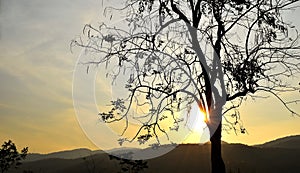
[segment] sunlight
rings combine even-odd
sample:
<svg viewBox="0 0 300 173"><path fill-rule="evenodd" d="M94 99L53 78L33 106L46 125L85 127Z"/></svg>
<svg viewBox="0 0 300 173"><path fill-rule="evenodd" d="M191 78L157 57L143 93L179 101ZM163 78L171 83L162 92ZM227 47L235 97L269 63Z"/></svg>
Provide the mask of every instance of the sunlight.
<svg viewBox="0 0 300 173"><path fill-rule="evenodd" d="M195 120L193 130L194 131L197 133L202 133L203 131L203 129L206 125L206 123L208 120L206 113L203 111L197 106L195 109L197 109Z"/></svg>
<svg viewBox="0 0 300 173"><path fill-rule="evenodd" d="M197 103L195 103L197 102L193 103L191 109L188 121L187 120L187 125L190 130L190 133L184 142L185 143L202 143L206 142L207 134L206 135L207 127L206 129L207 125L206 122L208 121L208 117L205 112L201 111ZM209 137L209 134L208 135Z"/></svg>
<svg viewBox="0 0 300 173"><path fill-rule="evenodd" d="M209 117L207 113L204 111L203 111L199 108L201 118L202 117L204 118L202 119L206 124L209 120Z"/></svg>

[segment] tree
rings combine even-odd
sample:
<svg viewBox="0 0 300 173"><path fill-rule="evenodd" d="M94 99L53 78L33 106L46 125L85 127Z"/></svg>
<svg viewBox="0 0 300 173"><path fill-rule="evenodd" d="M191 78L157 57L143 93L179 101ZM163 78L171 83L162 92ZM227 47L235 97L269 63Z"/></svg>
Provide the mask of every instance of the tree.
<svg viewBox="0 0 300 173"><path fill-rule="evenodd" d="M114 155L109 155L110 160L117 160L119 163L121 167L121 172L127 173L138 173L148 168L148 163L147 161L139 160L133 160L125 159L120 157L112 156Z"/></svg>
<svg viewBox="0 0 300 173"><path fill-rule="evenodd" d="M294 26L284 21L282 13L287 10L291 10L297 1L293 0L230 0L226 1L212 0L189 0L185 1L173 0L126 0L123 8L107 7L104 13L112 19L114 12L124 12L125 20L123 25L110 26L106 24L95 26L88 24L83 29L83 37L72 41L71 45L85 48L86 52L93 54L93 58L86 60L87 72L91 65L106 64L108 77L112 79L113 83L119 80L123 81L127 76L124 86L128 91L128 95L124 98L119 98L111 101L111 110L99 113L100 118L106 123L114 123L120 121L126 121L122 136L129 127L128 121L134 120L141 122L136 135L129 139L124 137L119 140L120 144L137 140L141 144L145 143L155 137L159 146L159 134L167 134L167 130L178 130L181 120L178 114L184 110L189 113L192 104L195 100L202 111L206 112L208 127L210 131L212 173L225 173L225 166L221 156L221 146L222 116L224 120L223 129L232 129L236 132L246 133L246 129L242 125L238 111L239 107L247 97L255 97L260 92L266 92L276 97L294 115L299 115L290 108L290 104L296 102L284 100L279 93L298 91L299 87L297 85L285 82L287 78L299 74L300 70L299 48L298 44L299 34ZM138 116L132 114L132 110L138 107L148 111ZM170 127L163 126L163 122L169 118L173 119Z"/></svg>
<svg viewBox="0 0 300 173"><path fill-rule="evenodd" d="M14 166L16 168L21 164L21 160L24 160L26 156L28 151L28 147L23 148L20 153L18 152L15 144L10 140L8 141L3 144L1 149L0 150L0 163L1 173L5 173L4 172L9 170L10 168Z"/></svg>

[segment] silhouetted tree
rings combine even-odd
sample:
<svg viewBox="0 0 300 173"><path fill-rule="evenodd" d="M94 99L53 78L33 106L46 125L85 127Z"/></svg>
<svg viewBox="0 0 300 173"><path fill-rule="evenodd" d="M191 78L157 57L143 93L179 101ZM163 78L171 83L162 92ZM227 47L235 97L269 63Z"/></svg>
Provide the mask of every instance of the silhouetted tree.
<svg viewBox="0 0 300 173"><path fill-rule="evenodd" d="M145 169L148 168L148 163L147 161L139 160L132 160L121 158L111 155L109 155L110 160L117 160L119 163L121 167L121 169L120 173L124 172L125 173L139 173Z"/></svg>
<svg viewBox="0 0 300 173"><path fill-rule="evenodd" d="M11 167L15 167L16 168L20 165L22 160L24 160L26 156L28 151L28 147L23 148L21 151L22 152L18 152L15 144L10 140L6 142L5 141L0 150L0 163L1 173L5 173L4 172L9 170Z"/></svg>
<svg viewBox="0 0 300 173"><path fill-rule="evenodd" d="M184 110L189 111L192 103L196 100L201 110L206 112L208 119L207 123L211 134L211 160L213 173L225 173L225 167L221 155L221 140L222 122L219 116L223 115L225 122L222 128L227 130L232 129L236 132L246 133L246 129L242 126L238 109L246 97L255 97L257 92L262 91L274 95L293 115L297 115L288 105L293 102L284 100L279 93L297 91L299 87L285 82L286 79L299 73L299 59L298 33L294 26L284 20L282 15L283 11L292 10L296 0L192 0L125 0L123 8L107 7L104 13L112 19L114 12L122 13L125 17L123 25L110 26L106 23L98 26L86 25L83 30L84 36L72 42L72 46L76 45L85 48L93 57L84 62L88 67L104 63L108 70L107 74L113 81L122 80L127 77L125 87L128 91L128 97L111 100L111 111L98 113L105 124L125 120L124 134L128 128L130 118L140 121L139 131L131 139L123 138L119 139L120 144L137 140L141 145L153 137L159 142L159 133L167 134L167 130L178 130L181 120L175 114ZM141 115L132 115L131 110L141 106L145 112ZM173 119L173 123L168 127L164 127L162 122L168 118Z"/></svg>

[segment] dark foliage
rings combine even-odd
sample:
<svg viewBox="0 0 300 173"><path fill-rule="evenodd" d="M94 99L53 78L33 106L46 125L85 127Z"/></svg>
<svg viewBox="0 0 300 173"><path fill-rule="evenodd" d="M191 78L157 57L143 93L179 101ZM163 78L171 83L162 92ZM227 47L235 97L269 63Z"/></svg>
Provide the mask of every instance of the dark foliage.
<svg viewBox="0 0 300 173"><path fill-rule="evenodd" d="M5 141L0 150L0 163L1 173L3 173L7 171L11 168L14 167L16 168L21 165L21 161L25 159L26 156L28 151L28 147L23 148L21 151L22 152L18 152L15 144L10 140L6 142Z"/></svg>
<svg viewBox="0 0 300 173"><path fill-rule="evenodd" d="M120 173L139 173L144 170L148 168L148 163L147 161L139 160L132 160L120 158L112 155L109 155L110 160L117 160L119 163L121 167Z"/></svg>

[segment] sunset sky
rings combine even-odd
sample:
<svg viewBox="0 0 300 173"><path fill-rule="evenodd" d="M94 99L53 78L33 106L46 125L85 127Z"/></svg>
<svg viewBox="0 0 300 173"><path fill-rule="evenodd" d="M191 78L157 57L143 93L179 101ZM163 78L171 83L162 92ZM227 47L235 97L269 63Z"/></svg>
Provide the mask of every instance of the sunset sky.
<svg viewBox="0 0 300 173"><path fill-rule="evenodd" d="M76 148L83 148L98 149L95 145L87 138L78 123L73 106L72 93L72 83L74 67L81 51L78 47L72 54L69 48L70 41L81 34L84 24L105 19L101 18L102 0L54 0L50 1L32 0L23 1L15 0L8 1L0 1L0 90L0 142L11 139L20 147L28 146L30 151L43 153ZM270 98L253 100L249 98L241 108L242 121L248 132L244 135L236 135L232 132L223 134L223 141L244 143L250 145L262 143L273 139L290 135L300 134L300 117L294 117L285 109L281 103L271 96ZM300 17L300 9L286 15L287 20L293 22L298 29L300 29ZM285 95L287 99L300 97L299 92L297 96ZM292 107L300 113L300 106L296 105ZM291 80L300 82L299 77Z"/></svg>

